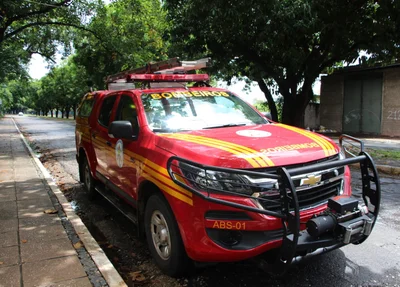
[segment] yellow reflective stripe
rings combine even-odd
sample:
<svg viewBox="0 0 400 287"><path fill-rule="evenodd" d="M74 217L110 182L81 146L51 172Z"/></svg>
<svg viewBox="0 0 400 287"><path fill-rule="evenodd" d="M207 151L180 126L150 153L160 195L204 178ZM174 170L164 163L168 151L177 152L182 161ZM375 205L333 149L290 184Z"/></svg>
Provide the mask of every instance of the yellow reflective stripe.
<svg viewBox="0 0 400 287"><path fill-rule="evenodd" d="M328 150L327 146L325 142L320 140L321 139L312 134L308 134L304 131L300 129L291 126L280 124L277 125L279 126L292 131L302 135L311 139L316 143L322 148L325 155L325 156L329 156L330 154Z"/></svg>
<svg viewBox="0 0 400 287"><path fill-rule="evenodd" d="M175 134L176 135L164 135L164 136L177 139L180 140L191 142L208 146L212 147L229 152L230 153L238 155L243 155L243 151L238 151L234 149L227 147L226 146L214 141L209 140L209 141L199 138L193 138ZM255 168L261 167L261 166L258 162L251 158L242 158L249 162L250 165Z"/></svg>
<svg viewBox="0 0 400 287"><path fill-rule="evenodd" d="M239 155L242 158L249 162L255 168L259 167L272 166L275 164L271 160L260 152L251 149L247 147L216 139L199 136L179 134L174 134L172 135L166 134L160 136L162 136L186 141L204 145L216 148L227 151L233 154ZM242 156L246 156L247 155L257 155L250 158Z"/></svg>
<svg viewBox="0 0 400 287"><path fill-rule="evenodd" d="M172 196L185 202L193 206L193 200L190 198L194 195L191 192L175 184L170 177L166 169L152 162L145 158L127 150L124 150L124 153L140 161L144 165L143 170L143 175L147 174L147 178L150 177L159 182L163 186L163 190ZM96 142L99 146L108 147L106 144L97 139L92 140ZM163 176L165 174L167 178ZM152 168L156 171L150 169ZM173 190L176 189L177 191ZM112 152L112 150L109 151Z"/></svg>
<svg viewBox="0 0 400 287"><path fill-rule="evenodd" d="M326 149L327 147L327 152L329 156L332 155L333 155L336 153L335 149L331 143L325 139L309 131L305 131L300 129L296 129L300 131L301 131L306 135L312 136L315 140L320 142L325 145Z"/></svg>
<svg viewBox="0 0 400 287"><path fill-rule="evenodd" d="M187 136L197 138L203 141L211 142L217 144L222 145L233 148L234 149L243 153L243 152L247 155L257 155L253 157L250 159L256 160L258 164L262 167L269 166L274 166L275 164L266 156L259 151L254 150L248 147L216 139L199 136L189 135L180 135L183 136Z"/></svg>
<svg viewBox="0 0 400 287"><path fill-rule="evenodd" d="M316 143L323 149L325 156L329 156L335 154L335 150L330 142L308 131L303 130L298 128L286 125L280 124L276 125L289 130L290 130L305 136L311 139Z"/></svg>
<svg viewBox="0 0 400 287"><path fill-rule="evenodd" d="M170 186L170 188L173 188L182 193L190 197L194 196L191 192L175 184L170 177L166 169L145 158L138 155L132 152L128 151L126 151L127 154L140 162L144 165L143 170L143 171L148 173L159 180Z"/></svg>
<svg viewBox="0 0 400 287"><path fill-rule="evenodd" d="M178 190L188 196L192 197L192 193L176 185L171 179L167 178L151 169L150 168L145 166L142 170L146 173L148 173L161 182L162 182L170 187L168 188L172 188L171 184L172 185L174 186L173 188Z"/></svg>
<svg viewBox="0 0 400 287"><path fill-rule="evenodd" d="M143 177L144 177L149 180L152 180L158 182L159 186L167 193L176 198L189 204L189 205L193 205L193 200L182 194L173 190L173 189L166 185L157 178L153 177L152 175L148 174L145 172L143 172Z"/></svg>

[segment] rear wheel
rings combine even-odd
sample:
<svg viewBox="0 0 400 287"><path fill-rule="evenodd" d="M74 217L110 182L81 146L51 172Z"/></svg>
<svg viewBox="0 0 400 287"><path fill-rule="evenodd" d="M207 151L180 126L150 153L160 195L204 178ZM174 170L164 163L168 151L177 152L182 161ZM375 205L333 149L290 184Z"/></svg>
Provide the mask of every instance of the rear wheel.
<svg viewBox="0 0 400 287"><path fill-rule="evenodd" d="M153 257L160 269L166 274L173 277L177 277L187 272L191 262L186 253L181 237L179 229L171 209L165 199L159 194L154 194L148 199L145 211L145 230L148 246Z"/></svg>
<svg viewBox="0 0 400 287"><path fill-rule="evenodd" d="M97 193L95 189L95 180L92 175L90 169L90 167L86 158L84 158L82 162L82 180L85 188L91 198L93 198L95 197Z"/></svg>

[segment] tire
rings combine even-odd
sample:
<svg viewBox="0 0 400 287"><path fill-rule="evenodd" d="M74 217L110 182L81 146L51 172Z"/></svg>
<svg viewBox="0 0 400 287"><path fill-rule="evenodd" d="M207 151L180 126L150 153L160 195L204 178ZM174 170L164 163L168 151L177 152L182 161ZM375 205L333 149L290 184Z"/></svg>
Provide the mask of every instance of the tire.
<svg viewBox="0 0 400 287"><path fill-rule="evenodd" d="M148 199L145 210L144 223L147 243L153 258L160 269L166 274L172 277L178 277L186 273L192 265L190 260L187 255L183 244L178 226L172 211L167 202L161 194L154 194Z"/></svg>
<svg viewBox="0 0 400 287"><path fill-rule="evenodd" d="M85 157L82 162L82 179L85 189L88 194L90 198L92 198L96 197L97 193L95 189L95 180L92 175L90 170L90 166L89 165L86 157Z"/></svg>

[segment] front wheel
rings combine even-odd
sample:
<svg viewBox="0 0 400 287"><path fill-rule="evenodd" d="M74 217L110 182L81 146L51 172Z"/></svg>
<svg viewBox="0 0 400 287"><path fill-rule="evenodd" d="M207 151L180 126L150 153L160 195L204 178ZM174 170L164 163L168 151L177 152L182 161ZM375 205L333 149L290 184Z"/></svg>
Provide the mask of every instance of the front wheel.
<svg viewBox="0 0 400 287"><path fill-rule="evenodd" d="M150 197L146 205L144 220L145 230L148 245L151 253L159 268L166 274L173 277L179 276L185 273L188 269L190 265L190 260L187 256L181 237L179 229L171 209L165 199L159 194L155 194Z"/></svg>

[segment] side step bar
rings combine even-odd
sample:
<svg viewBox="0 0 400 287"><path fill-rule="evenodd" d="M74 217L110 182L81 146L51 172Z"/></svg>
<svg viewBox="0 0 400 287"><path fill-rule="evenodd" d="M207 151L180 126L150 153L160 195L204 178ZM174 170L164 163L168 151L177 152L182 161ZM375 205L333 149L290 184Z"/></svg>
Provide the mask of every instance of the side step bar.
<svg viewBox="0 0 400 287"><path fill-rule="evenodd" d="M117 196L111 191L106 189L104 185L100 183L95 186L95 190L100 194L109 202L131 221L136 225L138 224L138 219L136 213L134 212L132 207L130 206Z"/></svg>

